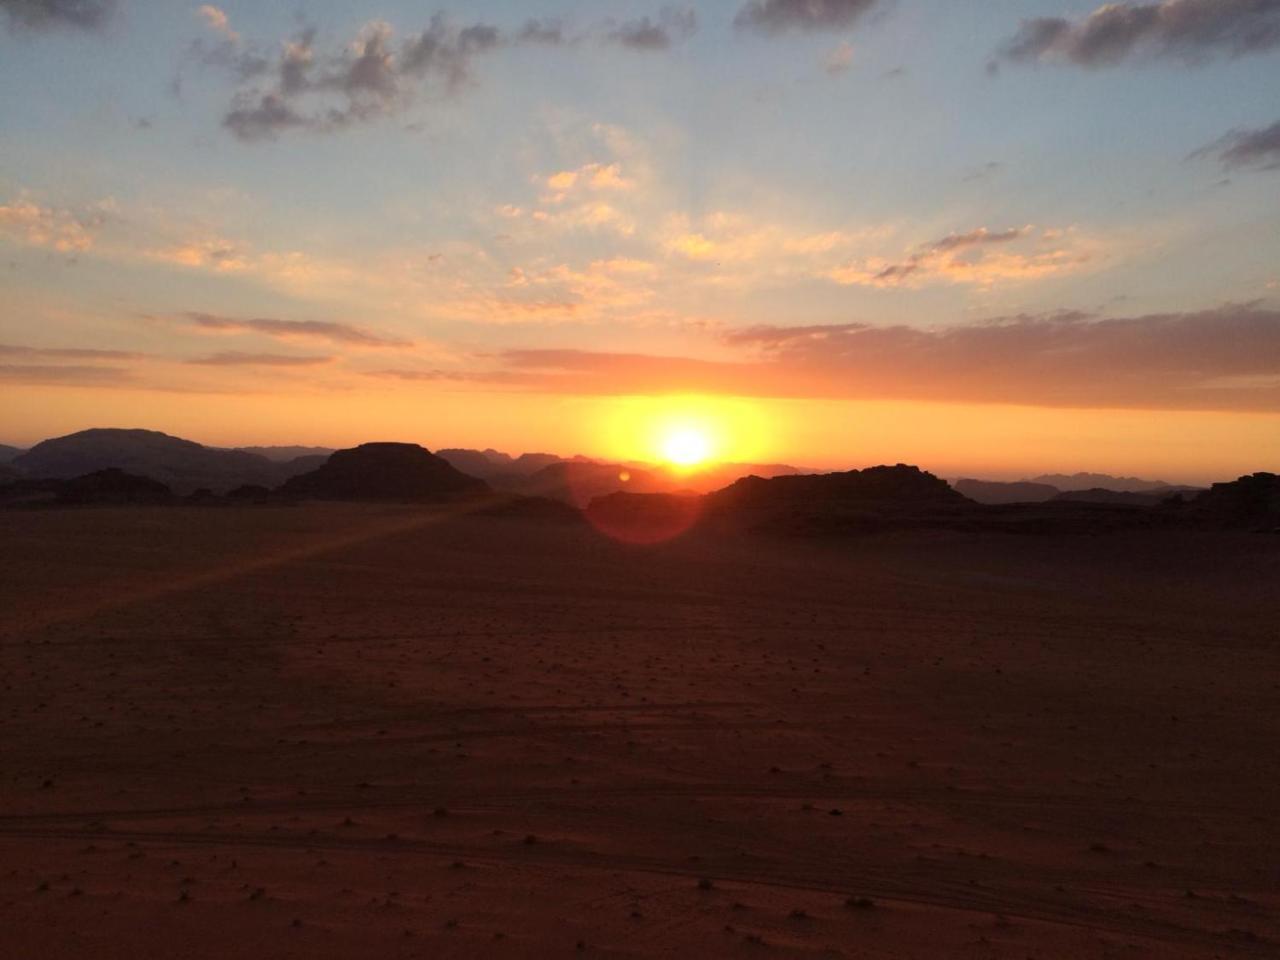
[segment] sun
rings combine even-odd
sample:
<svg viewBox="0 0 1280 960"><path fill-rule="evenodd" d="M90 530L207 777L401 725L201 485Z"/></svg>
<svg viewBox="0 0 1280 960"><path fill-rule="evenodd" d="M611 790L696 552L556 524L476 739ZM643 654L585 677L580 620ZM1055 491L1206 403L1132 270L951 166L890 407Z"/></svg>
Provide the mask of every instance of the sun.
<svg viewBox="0 0 1280 960"><path fill-rule="evenodd" d="M661 439L661 451L664 458L675 466L688 468L699 465L710 458L712 451L711 441L706 431L690 426L682 426L669 429Z"/></svg>

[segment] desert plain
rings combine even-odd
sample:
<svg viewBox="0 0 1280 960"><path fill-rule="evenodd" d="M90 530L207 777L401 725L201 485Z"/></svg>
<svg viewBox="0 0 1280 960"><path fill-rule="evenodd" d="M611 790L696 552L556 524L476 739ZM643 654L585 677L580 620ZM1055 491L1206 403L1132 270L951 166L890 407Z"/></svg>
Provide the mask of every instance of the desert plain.
<svg viewBox="0 0 1280 960"><path fill-rule="evenodd" d="M652 547L616 543L585 524L465 515L437 506L304 504L300 506L7 510L0 517L0 951L11 958L496 957L1200 958L1272 957L1280 948L1280 536L1170 528L1053 536L932 530L826 538L694 534Z"/></svg>

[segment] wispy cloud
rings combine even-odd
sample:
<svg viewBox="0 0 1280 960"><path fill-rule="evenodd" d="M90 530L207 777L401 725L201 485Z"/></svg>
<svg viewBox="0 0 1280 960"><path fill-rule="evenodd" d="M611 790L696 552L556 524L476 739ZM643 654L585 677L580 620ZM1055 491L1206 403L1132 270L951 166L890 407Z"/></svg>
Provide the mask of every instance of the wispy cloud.
<svg viewBox="0 0 1280 960"><path fill-rule="evenodd" d="M228 351L202 357L189 359L185 362L193 365L227 367L234 366L307 367L326 365L334 362L335 358L331 356L298 355Z"/></svg>
<svg viewBox="0 0 1280 960"><path fill-rule="evenodd" d="M1016 227L997 231L981 228L944 237L928 244L900 260L873 258L848 262L829 271L827 276L839 284L888 287L933 282L987 285L1000 281L1036 279L1081 268L1093 259L1094 253L1081 245L1070 231L1050 230L1036 231L1029 227Z"/></svg>
<svg viewBox="0 0 1280 960"><path fill-rule="evenodd" d="M236 318L200 312L189 312L185 316L198 329L209 332L228 333L255 333L282 340L302 339L319 339L338 344L358 347L405 348L412 346L412 341L376 334L359 327L343 323L322 321L299 321L270 318Z"/></svg>
<svg viewBox="0 0 1280 960"><path fill-rule="evenodd" d="M0 382L36 385L97 385L126 382L131 379L130 371L121 368L83 365L14 365L0 364Z"/></svg>
<svg viewBox="0 0 1280 960"><path fill-rule="evenodd" d="M724 345L746 352L741 360L721 360L566 349L509 350L489 358L492 371L469 371L462 380L544 392L613 395L699 392L762 397L827 397L1037 405L1053 407L1280 411L1280 311L1252 302L1196 312L1107 318L1072 312L1004 317L976 323L928 328L854 323L798 327L760 326L723 335Z"/></svg>
<svg viewBox="0 0 1280 960"><path fill-rule="evenodd" d="M1091 68L1112 66L1138 57L1172 57L1194 63L1215 56L1239 56L1271 50L1280 44L1280 0L1159 0L1155 2L1114 2L1103 4L1083 18L1045 17L1024 20L1018 32L1003 45L992 65L1002 61L1017 63L1056 62Z"/></svg>
<svg viewBox="0 0 1280 960"><path fill-rule="evenodd" d="M1270 126L1258 129L1232 131L1213 143L1195 152L1192 157L1214 156L1229 168L1252 167L1264 170L1280 170L1280 120Z"/></svg>
<svg viewBox="0 0 1280 960"><path fill-rule="evenodd" d="M144 354L136 352L115 350L83 348L56 348L6 344L0 344L0 357L16 357L50 359L103 360L126 360L143 358Z"/></svg>

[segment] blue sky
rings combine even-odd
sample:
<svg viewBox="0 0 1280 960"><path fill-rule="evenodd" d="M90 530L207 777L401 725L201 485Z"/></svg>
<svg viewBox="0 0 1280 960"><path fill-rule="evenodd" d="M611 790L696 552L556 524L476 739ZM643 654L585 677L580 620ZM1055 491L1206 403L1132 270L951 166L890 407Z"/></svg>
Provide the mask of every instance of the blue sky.
<svg viewBox="0 0 1280 960"><path fill-rule="evenodd" d="M367 398L371 413L412 388L421 404L457 404L459 395L600 396L692 392L804 401L894 402L1233 414L1247 435L1280 409L1280 150L1265 134L1280 118L1280 3L1183 0L1120 4L1147 25L1128 35L1099 20L1099 3L1076 0L767 0L711 4L474 2L452 8L410 3L201 4L83 0L102 16L78 21L67 0L3 0L0 4L0 253L8 306L0 310L0 389L31 404L58 393L56 419L8 413L0 426L16 440L92 420L96 410L142 411L146 396L180 395L186 424L212 424L218 395ZM1124 387L1101 389L1078 364L1042 390L955 345L996 318L1003 331L986 358L1040 368L1039 350L1096 351L1099 375ZM228 116L253 111L278 92L288 42L311 63L308 85L279 99L289 121L237 129ZM435 34L461 65L410 70L410 47L440 14ZM351 63L375 41L385 53L383 87L352 85ZM1015 58L1004 51L1037 17L1054 26L1054 41ZM557 43L520 40L529 18L561 25ZM284 414L264 420L286 441L302 427ZM1100 60L1091 44L1107 29L1123 42ZM659 369L639 356L722 365ZM856 338L897 327L925 337ZM888 352L875 372L863 361L869 347ZM474 26L494 29L460 54ZM456 433L468 440L483 424L459 421ZM823 347L838 335L843 367ZM530 419L531 447L547 430Z"/></svg>

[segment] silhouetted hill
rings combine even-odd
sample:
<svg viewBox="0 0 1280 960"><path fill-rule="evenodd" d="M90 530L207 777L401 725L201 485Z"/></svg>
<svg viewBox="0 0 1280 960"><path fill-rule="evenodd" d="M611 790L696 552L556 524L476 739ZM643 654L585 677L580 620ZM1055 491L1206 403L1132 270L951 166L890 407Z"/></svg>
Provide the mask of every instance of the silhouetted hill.
<svg viewBox="0 0 1280 960"><path fill-rule="evenodd" d="M244 484L276 485L294 473L289 464L276 464L258 455L236 450L220 450L155 431L99 428L43 441L13 461L13 466L32 478L69 478L113 468L160 481L179 493L186 494L203 487L219 493Z"/></svg>
<svg viewBox="0 0 1280 960"><path fill-rule="evenodd" d="M1000 504L1045 502L1054 499L1062 492L1059 488L1048 484L1028 481L1016 482L1001 482L970 479L959 479L952 483L953 488L964 496L979 503L995 505Z"/></svg>
<svg viewBox="0 0 1280 960"><path fill-rule="evenodd" d="M5 483L11 480L15 480L20 478L24 475L18 470L7 463L0 463L0 483Z"/></svg>
<svg viewBox="0 0 1280 960"><path fill-rule="evenodd" d="M696 525L719 530L755 530L777 532L828 533L928 524L952 518L978 506L932 474L915 467L900 464L830 474L781 476L772 478L745 477L720 490L703 495L616 493L591 501L586 513L597 527L623 539L640 542L663 539Z"/></svg>
<svg viewBox="0 0 1280 960"><path fill-rule="evenodd" d="M720 507L739 509L804 504L870 504L887 506L931 504L964 504L969 500L936 476L913 466L899 464L826 474L782 476L768 479L753 476L740 479L728 487L708 495L708 499Z"/></svg>
<svg viewBox="0 0 1280 960"><path fill-rule="evenodd" d="M304 458L311 458L317 462L321 462L334 452L333 448L308 446L250 446L234 448L235 450L260 456L277 463L286 463Z"/></svg>
<svg viewBox="0 0 1280 960"><path fill-rule="evenodd" d="M128 473L115 467L72 478L23 478L0 486L0 502L8 506L30 506L53 505L68 506L91 505L154 505L174 502L175 498L167 486L152 479Z"/></svg>
<svg viewBox="0 0 1280 960"><path fill-rule="evenodd" d="M4 444L0 444L0 465L8 464L18 456L25 452L22 448L20 448Z"/></svg>
<svg viewBox="0 0 1280 960"><path fill-rule="evenodd" d="M1241 477L1235 481L1215 484L1190 502L1187 512L1192 516L1231 526L1247 526L1270 530L1280 529L1280 475L1262 472Z"/></svg>
<svg viewBox="0 0 1280 960"><path fill-rule="evenodd" d="M446 461L414 443L365 443L353 449L335 451L318 469L291 478L278 491L280 495L291 499L439 501L488 492L490 488L484 481L462 473Z"/></svg>

